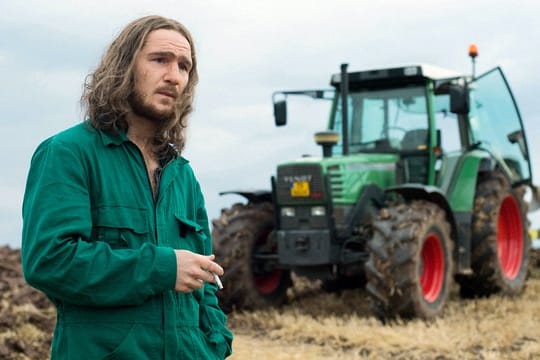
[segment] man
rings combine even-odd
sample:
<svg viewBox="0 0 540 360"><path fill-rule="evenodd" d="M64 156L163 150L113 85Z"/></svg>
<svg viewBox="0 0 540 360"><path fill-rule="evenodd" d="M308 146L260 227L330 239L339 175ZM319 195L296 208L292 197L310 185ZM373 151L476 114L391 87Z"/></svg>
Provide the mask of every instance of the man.
<svg viewBox="0 0 540 360"><path fill-rule="evenodd" d="M22 266L27 283L46 293L57 308L57 321L51 352L51 359L221 359L231 354L232 333L226 328L226 317L218 306L214 274L222 276L223 270L214 260L207 216L201 191L188 162L179 155L184 146L184 131L187 116L192 110L193 91L198 78L193 40L187 29L176 21L156 16L149 16L131 22L111 44L97 69L87 79L82 101L87 110L88 120L48 139L39 146L32 159L23 205Z"/></svg>

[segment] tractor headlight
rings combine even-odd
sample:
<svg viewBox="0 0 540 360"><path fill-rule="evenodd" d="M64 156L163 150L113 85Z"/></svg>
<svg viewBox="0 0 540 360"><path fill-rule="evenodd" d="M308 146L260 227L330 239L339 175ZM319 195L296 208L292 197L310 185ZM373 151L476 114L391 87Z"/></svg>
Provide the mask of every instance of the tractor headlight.
<svg viewBox="0 0 540 360"><path fill-rule="evenodd" d="M316 206L311 208L311 216L325 216L326 214L326 210L324 206Z"/></svg>
<svg viewBox="0 0 540 360"><path fill-rule="evenodd" d="M296 214L295 208L291 207L285 207L281 208L281 216L286 217L294 217Z"/></svg>

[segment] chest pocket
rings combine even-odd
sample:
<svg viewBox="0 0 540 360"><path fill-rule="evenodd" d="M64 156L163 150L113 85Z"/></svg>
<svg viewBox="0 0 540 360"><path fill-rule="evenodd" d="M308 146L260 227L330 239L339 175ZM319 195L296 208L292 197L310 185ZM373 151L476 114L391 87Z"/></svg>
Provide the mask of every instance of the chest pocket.
<svg viewBox="0 0 540 360"><path fill-rule="evenodd" d="M144 209L116 206L101 206L92 211L93 222L92 237L92 241L103 241L109 244L113 248L138 248L145 242L150 241L148 234L148 222L147 211Z"/></svg>
<svg viewBox="0 0 540 360"><path fill-rule="evenodd" d="M201 254L207 254L208 248L207 250L205 244L206 242L206 236L204 232L202 227L196 222L187 218L183 215L179 214L175 214L176 219L178 224L178 248L192 251Z"/></svg>

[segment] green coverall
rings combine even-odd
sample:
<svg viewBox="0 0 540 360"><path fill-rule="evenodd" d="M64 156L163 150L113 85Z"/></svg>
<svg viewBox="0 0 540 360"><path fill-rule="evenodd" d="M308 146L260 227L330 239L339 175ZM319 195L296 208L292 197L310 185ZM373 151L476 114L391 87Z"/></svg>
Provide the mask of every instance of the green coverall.
<svg viewBox="0 0 540 360"><path fill-rule="evenodd" d="M51 359L222 359L231 353L232 334L226 327L226 316L218 306L215 283L205 283L204 288L190 293L174 292L177 271L175 249L184 249L207 255L213 253L207 215L201 190L190 166L184 158L176 156L163 167L156 199L154 199L142 154L123 132L113 135L94 129L87 121L45 140L37 149L32 159L23 204L22 266L26 282L47 294L57 308L57 325L54 333Z"/></svg>

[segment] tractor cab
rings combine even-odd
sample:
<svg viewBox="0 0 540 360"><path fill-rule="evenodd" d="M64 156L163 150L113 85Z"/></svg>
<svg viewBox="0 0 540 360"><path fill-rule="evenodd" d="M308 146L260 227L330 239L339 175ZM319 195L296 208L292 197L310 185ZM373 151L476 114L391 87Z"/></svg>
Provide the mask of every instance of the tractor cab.
<svg viewBox="0 0 540 360"><path fill-rule="evenodd" d="M346 70L331 76L332 90L281 91L273 94L275 119L277 127L287 123L287 97L291 95L304 95L320 101L332 101L327 130L315 134L315 141L323 147L323 157L362 154L396 154L399 158L396 167L396 184L413 183L442 186L441 170L443 165L449 166L448 161L474 148L480 148L490 152L514 184L529 183L531 175L528 151L520 115L502 71L497 67L478 77L468 77L453 71L427 65L415 65L402 67L346 73Z"/></svg>

